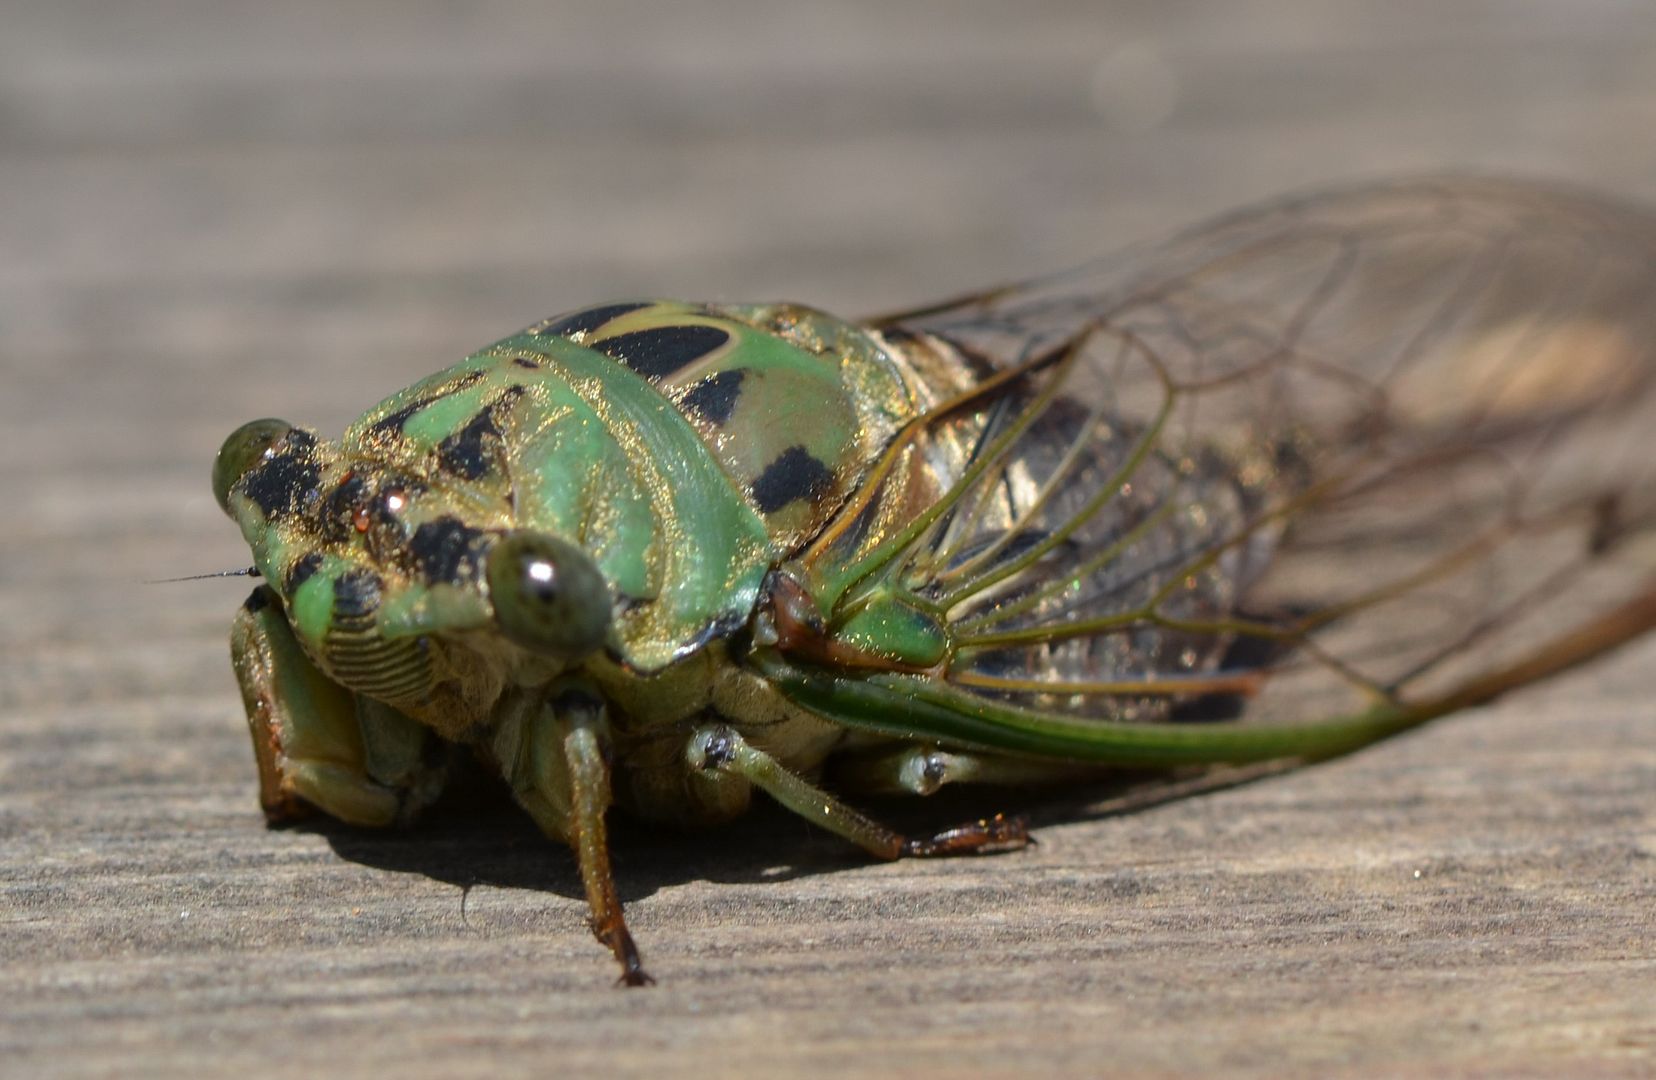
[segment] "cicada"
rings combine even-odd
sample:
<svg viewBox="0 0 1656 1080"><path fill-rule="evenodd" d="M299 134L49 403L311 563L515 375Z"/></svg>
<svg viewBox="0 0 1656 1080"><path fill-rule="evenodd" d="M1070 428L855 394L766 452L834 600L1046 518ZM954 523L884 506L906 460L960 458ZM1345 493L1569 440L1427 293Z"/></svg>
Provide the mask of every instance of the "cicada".
<svg viewBox="0 0 1656 1080"><path fill-rule="evenodd" d="M1511 182L1444 179L1360 187L1260 206L1069 272L858 323L793 303L616 302L541 321L384 400L333 442L279 420L255 420L228 436L212 471L216 499L242 530L262 581L236 616L231 644L270 820L318 811L360 826L404 825L435 801L456 761L471 756L497 772L541 830L574 849L596 933L632 986L648 981L613 884L605 817L612 804L645 822L708 827L742 814L757 791L880 859L1002 849L1027 842L1019 820L992 815L923 836L900 835L854 807L862 796L1095 777L1109 770L1327 759L1540 680L1620 645L1655 626L1656 217L1594 196Z"/></svg>

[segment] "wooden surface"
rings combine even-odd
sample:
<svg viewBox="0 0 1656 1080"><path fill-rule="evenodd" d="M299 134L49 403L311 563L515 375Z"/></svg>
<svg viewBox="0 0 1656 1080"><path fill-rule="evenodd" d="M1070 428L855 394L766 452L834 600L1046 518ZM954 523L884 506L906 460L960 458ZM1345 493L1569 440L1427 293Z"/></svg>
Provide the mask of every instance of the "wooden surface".
<svg viewBox="0 0 1656 1080"><path fill-rule="evenodd" d="M536 317L610 296L795 297L848 312L891 307L1071 261L1278 189L1361 175L1466 166L1582 180L1635 198L1656 196L1656 14L1640 3L1127 3L713 5L173 2L11 2L0 5L0 1003L0 1074L22 1075L591 1074L1197 1074L1625 1074L1656 1072L1656 641L1526 695L1323 768L1127 815L1102 814L1087 792L1036 802L1041 846L1006 857L874 866L775 813L705 837L620 830L616 862L633 923L659 987L613 991L611 962L588 936L572 861L498 806L459 807L404 835L262 827L225 637L242 582L142 585L143 579L242 566L247 555L207 494L208 462L232 425L273 412L332 432L373 399Z"/></svg>

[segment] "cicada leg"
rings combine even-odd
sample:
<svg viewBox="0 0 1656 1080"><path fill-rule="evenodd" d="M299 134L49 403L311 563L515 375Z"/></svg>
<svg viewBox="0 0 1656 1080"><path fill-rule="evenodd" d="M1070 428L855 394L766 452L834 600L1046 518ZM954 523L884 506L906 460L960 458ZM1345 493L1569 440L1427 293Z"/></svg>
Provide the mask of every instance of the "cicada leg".
<svg viewBox="0 0 1656 1080"><path fill-rule="evenodd" d="M591 927L598 940L610 949L622 967L621 984L640 987L655 981L643 970L639 953L627 928L611 868L605 816L613 798L607 752L608 724L602 699L581 685L556 687L549 700L537 710L508 711L496 731L494 750L516 797L546 833L570 844L576 855L590 911Z"/></svg>
<svg viewBox="0 0 1656 1080"><path fill-rule="evenodd" d="M735 730L722 724L697 729L687 745L687 760L692 768L741 777L761 789L785 807L821 827L852 842L879 859L890 859L1015 849L1030 843L1025 821L998 815L954 827L928 837L908 837L884 826L786 769L778 760L747 743Z"/></svg>
<svg viewBox="0 0 1656 1080"><path fill-rule="evenodd" d="M255 590L235 617L231 639L232 660L242 693L259 772L261 807L273 824L305 816L313 808L351 824L385 826L405 823L438 796L447 773L441 740L415 721L383 704L357 696L327 677L302 650L275 595L266 586Z"/></svg>

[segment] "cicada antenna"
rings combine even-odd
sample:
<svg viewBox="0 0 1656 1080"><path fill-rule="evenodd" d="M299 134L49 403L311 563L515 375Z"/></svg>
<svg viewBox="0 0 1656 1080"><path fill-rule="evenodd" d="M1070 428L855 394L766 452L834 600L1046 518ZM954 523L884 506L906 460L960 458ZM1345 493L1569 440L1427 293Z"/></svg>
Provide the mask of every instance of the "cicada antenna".
<svg viewBox="0 0 1656 1080"><path fill-rule="evenodd" d="M145 580L144 584L149 585L219 578L238 577L261 577L258 567L254 566L243 569L231 570L164 579Z"/></svg>

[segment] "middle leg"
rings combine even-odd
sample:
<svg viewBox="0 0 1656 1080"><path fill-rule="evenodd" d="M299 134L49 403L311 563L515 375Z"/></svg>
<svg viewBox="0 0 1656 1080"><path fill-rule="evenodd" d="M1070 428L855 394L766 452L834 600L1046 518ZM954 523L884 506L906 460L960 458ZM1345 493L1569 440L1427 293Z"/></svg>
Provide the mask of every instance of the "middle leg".
<svg viewBox="0 0 1656 1080"><path fill-rule="evenodd" d="M734 729L725 725L712 725L698 729L688 743L686 755L692 769L744 779L762 790L791 811L848 840L880 859L890 859L1015 850L1031 843L1025 820L998 815L970 822L924 837L908 837L883 825L793 773L773 757L747 743Z"/></svg>

